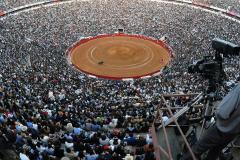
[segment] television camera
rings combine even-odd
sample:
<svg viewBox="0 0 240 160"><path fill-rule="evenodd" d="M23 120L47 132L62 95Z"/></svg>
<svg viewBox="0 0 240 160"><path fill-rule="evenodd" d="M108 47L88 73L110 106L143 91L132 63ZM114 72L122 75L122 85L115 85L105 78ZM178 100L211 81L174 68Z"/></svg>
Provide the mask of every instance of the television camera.
<svg viewBox="0 0 240 160"><path fill-rule="evenodd" d="M215 56L205 56L201 59L188 66L188 72L191 73L197 73L201 74L204 78L208 80L209 84L208 88L207 89L207 94L214 92L217 90L217 84L221 84L226 77L226 75L224 71L223 62L223 57L225 57L229 55L233 55L235 56L239 55L240 50L240 46L234 44L230 42L225 41L218 38L216 38L212 40L212 46L215 51L216 51Z"/></svg>

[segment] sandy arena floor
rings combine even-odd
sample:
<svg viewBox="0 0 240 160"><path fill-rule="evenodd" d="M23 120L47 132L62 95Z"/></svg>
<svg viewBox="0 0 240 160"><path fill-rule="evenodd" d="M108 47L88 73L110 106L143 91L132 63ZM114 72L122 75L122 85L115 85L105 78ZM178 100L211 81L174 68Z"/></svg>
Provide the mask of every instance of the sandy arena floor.
<svg viewBox="0 0 240 160"><path fill-rule="evenodd" d="M146 76L151 75L160 71L163 67L167 65L171 59L171 55L170 51L167 46L164 45L164 43L142 36L136 36L124 34L114 34L116 35L100 36L94 37L90 39L86 40L82 40L77 43L71 48L69 49L68 54L73 65L75 67L82 72L99 77L104 78L113 79L134 78L138 78Z"/></svg>

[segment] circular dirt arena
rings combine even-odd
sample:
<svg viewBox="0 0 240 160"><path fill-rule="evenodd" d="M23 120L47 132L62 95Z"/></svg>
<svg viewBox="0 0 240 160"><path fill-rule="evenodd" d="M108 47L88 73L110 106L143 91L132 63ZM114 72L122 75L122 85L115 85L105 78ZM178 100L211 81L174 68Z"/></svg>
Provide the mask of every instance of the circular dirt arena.
<svg viewBox="0 0 240 160"><path fill-rule="evenodd" d="M106 35L102 35L94 37L83 39L76 43L68 49L67 54L70 62L76 69L89 75L98 77L102 78L113 79L140 78L157 74L159 74L162 68L163 68L170 62L171 58L172 52L171 48L166 45L163 41L157 40L140 35L121 34L117 33L118 34Z"/></svg>

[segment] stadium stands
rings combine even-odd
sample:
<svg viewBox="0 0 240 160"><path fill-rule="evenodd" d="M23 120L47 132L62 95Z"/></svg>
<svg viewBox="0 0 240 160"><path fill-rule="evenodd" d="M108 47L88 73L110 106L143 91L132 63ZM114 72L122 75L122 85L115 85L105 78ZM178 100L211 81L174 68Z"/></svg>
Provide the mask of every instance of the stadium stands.
<svg viewBox="0 0 240 160"><path fill-rule="evenodd" d="M152 160L153 153L152 138L148 131L154 119L155 112L159 102L160 93L184 93L201 92L206 86L207 82L197 76L187 73L187 65L205 55L214 54L211 44L212 38L219 37L240 44L240 32L239 21L227 18L215 12L210 12L181 4L176 4L172 2L165 2L134 0L104 0L81 1L79 0L45 5L0 17L0 69L0 146L8 144L16 148L17 154L24 159L59 159L63 157L73 159L82 158L93 159L120 159L133 156L137 159ZM72 69L68 64L65 57L65 51L72 43L83 37L92 36L104 33L113 33L119 26L123 26L126 32L140 34L157 38L167 35L169 42L176 54L176 58L161 75L147 79L141 79L134 81L114 81L91 78ZM226 84L222 88L219 94L221 96L225 95L239 75L239 57L230 57L224 61L226 71L228 79ZM6 0L0 3L0 10L5 12L14 8L32 4L41 1L35 0ZM238 7L238 2L229 0L225 3L215 0L210 4L223 8L234 5ZM181 99L171 99L172 104L181 105Z"/></svg>

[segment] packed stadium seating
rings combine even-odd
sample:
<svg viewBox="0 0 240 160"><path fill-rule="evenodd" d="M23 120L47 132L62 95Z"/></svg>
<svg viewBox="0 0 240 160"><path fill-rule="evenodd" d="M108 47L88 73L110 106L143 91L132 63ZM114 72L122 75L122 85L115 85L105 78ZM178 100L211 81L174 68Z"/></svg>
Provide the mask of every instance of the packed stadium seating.
<svg viewBox="0 0 240 160"><path fill-rule="evenodd" d="M214 51L211 46L211 41L215 36L240 45L240 19L227 17L217 12L208 11L188 5L171 1L129 0L72 0L64 2L60 1L55 3L46 4L5 15L0 13L0 129L0 149L14 149L21 160L34 159L94 159L116 159L129 158L149 160L153 160L154 155L151 135L148 130L154 119L155 112L159 102L159 98L162 93L188 93L201 92L207 86L207 81L195 74L187 74L187 66L205 55L213 55ZM67 62L65 55L67 48L82 37L86 37L106 33L112 33L117 30L119 26L124 27L125 31L129 33L139 34L160 39L164 35L168 37L169 43L176 55L170 65L165 69L161 75L147 79L141 79L134 81L114 81L102 79L94 79L71 68ZM224 65L228 79L218 95L224 96L233 85L239 74L239 57L234 56L224 59ZM0 2L0 11L7 12L17 7L33 4L42 0L6 0ZM239 11L239 0L211 0L209 4L224 9L233 6ZM172 99L173 105L181 99Z"/></svg>

